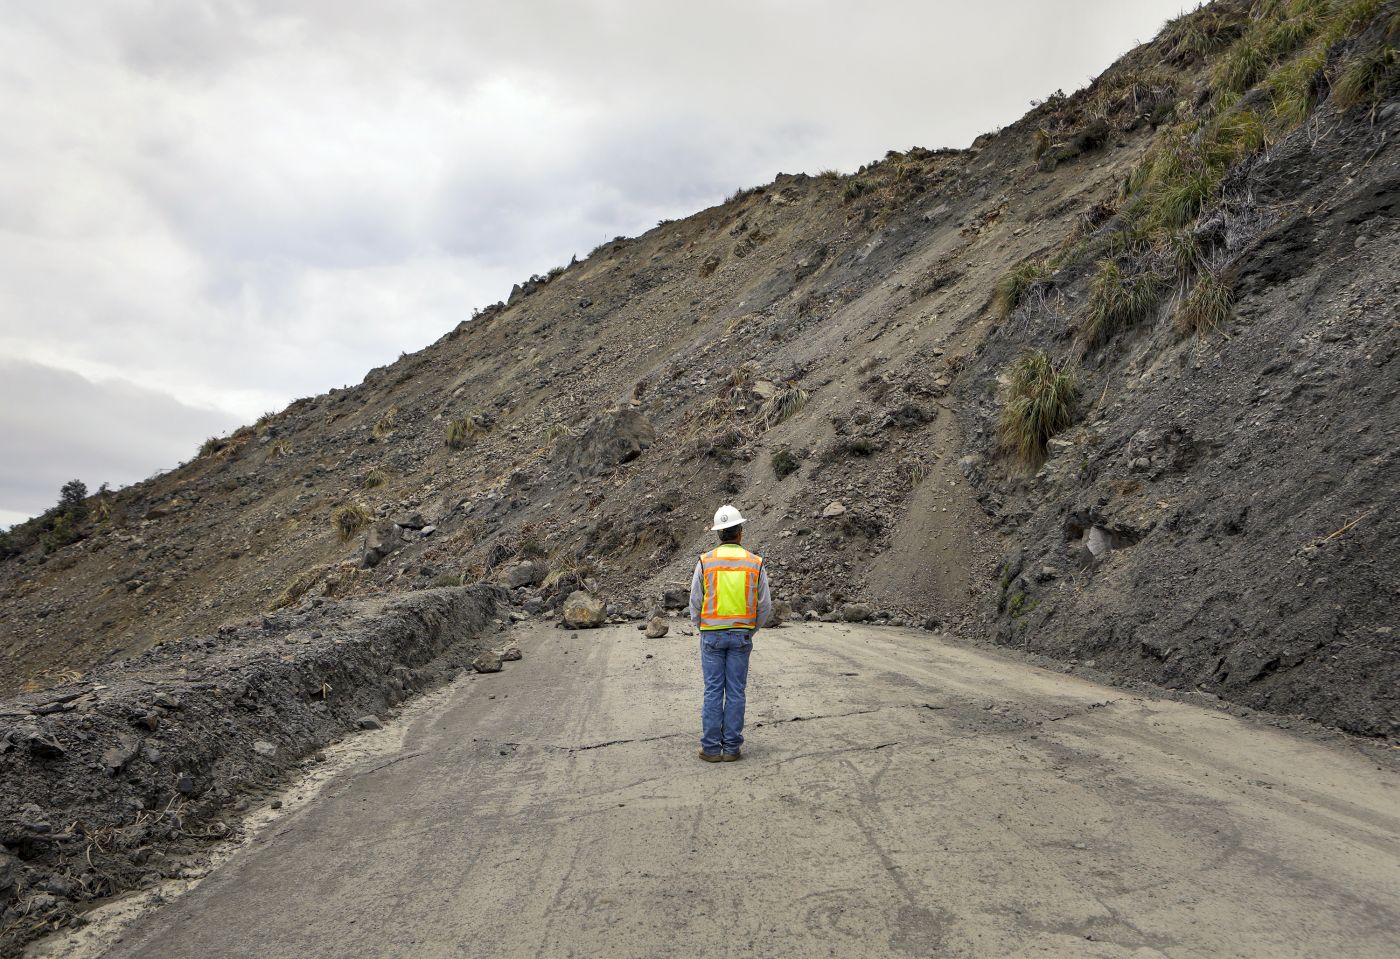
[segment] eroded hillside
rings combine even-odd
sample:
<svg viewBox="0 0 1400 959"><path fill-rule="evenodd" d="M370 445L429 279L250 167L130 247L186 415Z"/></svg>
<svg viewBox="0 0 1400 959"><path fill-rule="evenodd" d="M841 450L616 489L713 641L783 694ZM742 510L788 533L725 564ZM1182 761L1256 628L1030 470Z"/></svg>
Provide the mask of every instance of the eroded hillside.
<svg viewBox="0 0 1400 959"><path fill-rule="evenodd" d="M1396 734L1396 553L1397 343L1397 4L1366 1L1220 2L1181 18L1078 93L1053 96L1020 121L961 150L908 149L850 175L785 175L692 217L606 244L348 389L297 401L155 479L94 499L76 542L47 550L37 539L43 522L12 533L0 571L6 690L52 684L71 671L322 596L371 595L481 579L506 580L543 610L580 585L596 586L622 611L645 612L687 577L715 504L733 499L751 519L750 542L770 559L775 589L796 611L937 623L1108 671L1311 717L1375 736Z"/></svg>

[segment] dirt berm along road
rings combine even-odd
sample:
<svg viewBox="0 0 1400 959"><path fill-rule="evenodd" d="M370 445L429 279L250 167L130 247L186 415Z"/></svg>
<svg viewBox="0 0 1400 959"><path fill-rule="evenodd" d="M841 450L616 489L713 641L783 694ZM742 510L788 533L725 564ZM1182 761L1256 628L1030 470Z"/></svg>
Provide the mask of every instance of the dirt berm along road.
<svg viewBox="0 0 1400 959"><path fill-rule="evenodd" d="M969 956L974 957L1393 957L1400 954L1400 773L1363 747L1316 742L1211 709L1124 692L912 631L805 624L759 633L752 663L748 744L743 762L713 766L697 760L698 672L695 636L649 640L630 627L571 634L539 627L520 632L525 659L500 674L460 680L406 717L400 745L341 770L310 802L275 821L192 891L137 920L108 954L117 957L337 957L737 957Z"/></svg>

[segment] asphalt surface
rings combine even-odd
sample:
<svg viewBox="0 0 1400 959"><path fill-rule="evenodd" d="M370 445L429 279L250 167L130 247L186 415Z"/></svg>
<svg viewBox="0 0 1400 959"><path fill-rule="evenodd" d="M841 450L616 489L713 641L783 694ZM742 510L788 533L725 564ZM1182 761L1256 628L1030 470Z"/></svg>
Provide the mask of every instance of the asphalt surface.
<svg viewBox="0 0 1400 959"><path fill-rule="evenodd" d="M699 681L695 636L648 640L631 627L579 633L540 628L519 633L525 657L501 674L461 680L410 721L399 746L335 774L314 801L277 821L188 894L138 919L107 954L124 959L467 957L948 957L1387 957L1400 956L1400 773L1364 750L1313 741L1214 710L1136 695L908 631L815 625L760 632L752 662L748 742L743 762L711 765L696 759Z"/></svg>

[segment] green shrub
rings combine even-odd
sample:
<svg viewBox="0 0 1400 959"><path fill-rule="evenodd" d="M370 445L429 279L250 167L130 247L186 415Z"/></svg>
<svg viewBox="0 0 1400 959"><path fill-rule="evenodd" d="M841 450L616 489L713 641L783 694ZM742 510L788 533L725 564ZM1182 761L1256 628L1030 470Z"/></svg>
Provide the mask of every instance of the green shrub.
<svg viewBox="0 0 1400 959"><path fill-rule="evenodd" d="M1043 261L1035 260L1026 260L1004 274L999 278L994 291L993 302L998 315L1004 319L1012 313L1030 290L1045 282L1049 275L1049 271Z"/></svg>
<svg viewBox="0 0 1400 959"><path fill-rule="evenodd" d="M781 480L798 471L800 464L798 460L791 450L786 447L780 447L773 451L770 458L771 466L777 478Z"/></svg>
<svg viewBox="0 0 1400 959"><path fill-rule="evenodd" d="M342 542L348 541L372 521L372 514L368 508L360 503L344 504L335 508L331 515L332 525Z"/></svg>
<svg viewBox="0 0 1400 959"><path fill-rule="evenodd" d="M61 513L54 518L48 528L40 534L39 540L45 551L52 551L75 541L82 537L79 531L79 522L69 515Z"/></svg>
<svg viewBox="0 0 1400 959"><path fill-rule="evenodd" d="M1179 327L1184 332L1202 335L1224 328L1231 317L1234 299L1232 288L1222 275L1215 271L1206 271L1201 274L1193 287L1181 303L1177 311L1176 318Z"/></svg>
<svg viewBox="0 0 1400 959"><path fill-rule="evenodd" d="M1003 443L1025 462L1032 463L1043 457L1048 439L1072 424L1077 389L1073 375L1063 369L1056 369L1048 353L1043 350L1034 350L1020 356L1011 366L1009 395L1000 420L999 431Z"/></svg>
<svg viewBox="0 0 1400 959"><path fill-rule="evenodd" d="M1080 333L1082 349L1086 352L1105 343L1119 332L1149 317L1160 299L1162 279L1154 273L1144 272L1129 276L1124 274L1115 261L1103 259L1091 283L1088 303Z"/></svg>

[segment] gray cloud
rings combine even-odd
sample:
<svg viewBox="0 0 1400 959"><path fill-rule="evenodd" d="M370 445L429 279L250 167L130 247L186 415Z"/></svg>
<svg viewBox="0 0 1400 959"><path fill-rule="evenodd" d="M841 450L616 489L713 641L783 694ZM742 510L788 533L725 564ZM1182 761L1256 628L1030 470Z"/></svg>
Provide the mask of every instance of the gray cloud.
<svg viewBox="0 0 1400 959"><path fill-rule="evenodd" d="M192 457L196 451L184 437L217 435L237 425L237 418L225 412L194 408L167 394L121 382L94 382L74 373L24 361L0 360L0 489L5 492L0 525L37 513L55 504L62 483L79 477L94 491L102 481L120 486L150 476L154 464L170 466Z"/></svg>
<svg viewBox="0 0 1400 959"><path fill-rule="evenodd" d="M0 355L68 371L111 389L124 382L245 422L294 398L360 379L365 370L427 343L528 274L547 270L617 234L632 235L783 172L852 169L894 147L959 145L1022 114L1030 99L1081 85L1180 8L1182 0L988 0L984 3L731 0L705 4L611 0L410 0L390 6L323 0L192 0L165 4L120 0L94 5L62 1L9 8L0 52ZM86 419L50 423L54 442L95 450ZM142 462L109 475L140 475L171 464L176 453L143 447ZM197 445L206 426L172 410L166 434ZM0 511L31 509L32 494L0 483Z"/></svg>

